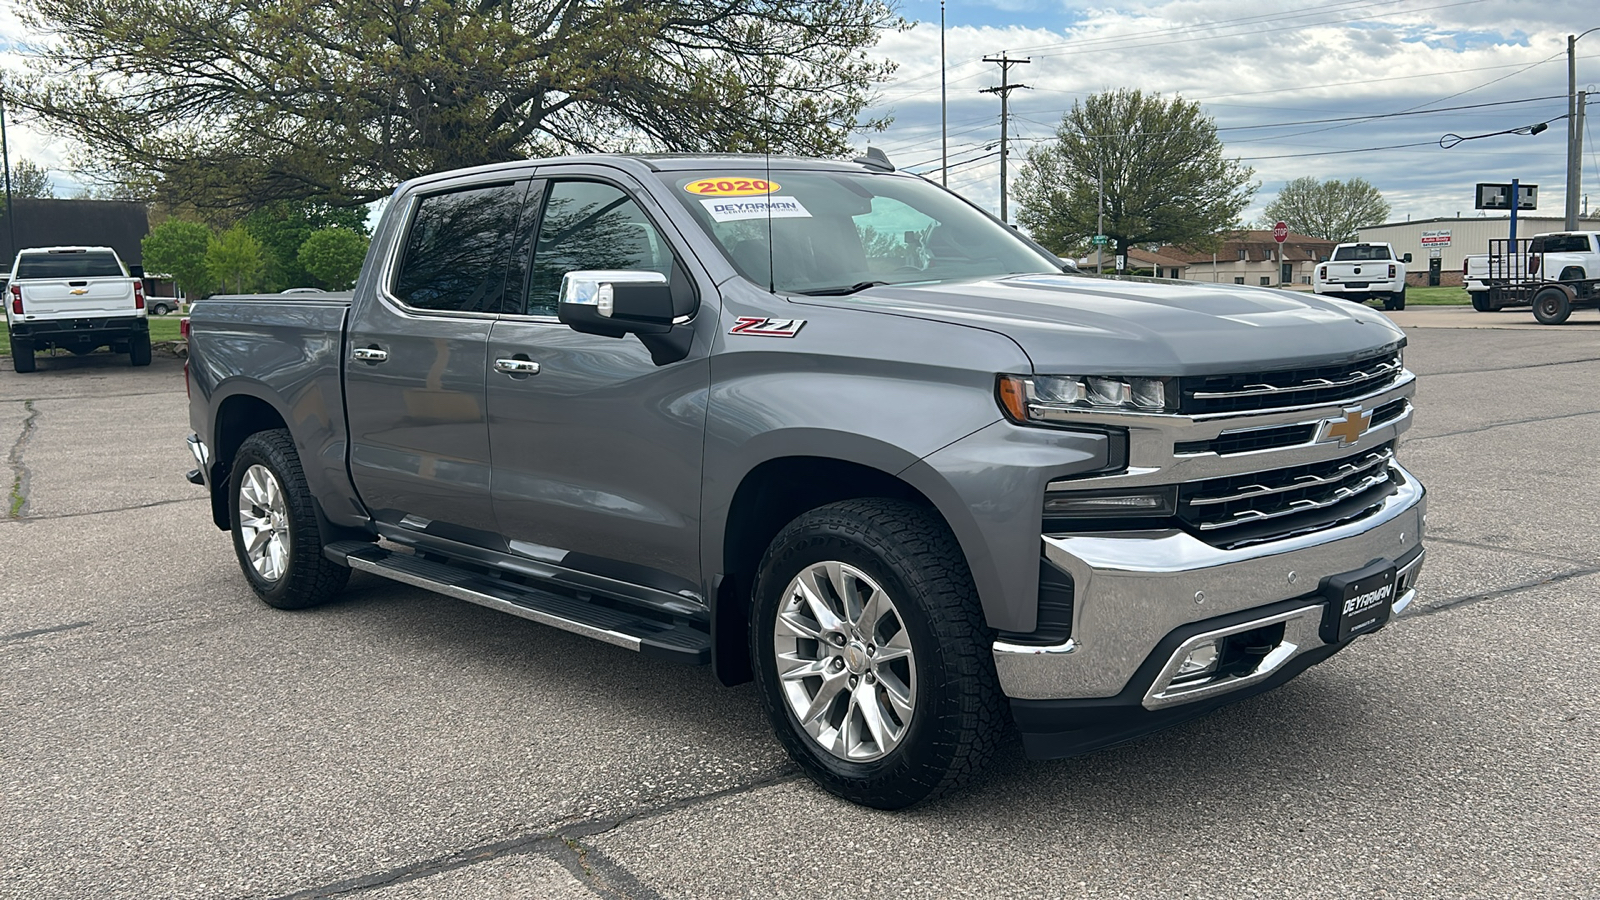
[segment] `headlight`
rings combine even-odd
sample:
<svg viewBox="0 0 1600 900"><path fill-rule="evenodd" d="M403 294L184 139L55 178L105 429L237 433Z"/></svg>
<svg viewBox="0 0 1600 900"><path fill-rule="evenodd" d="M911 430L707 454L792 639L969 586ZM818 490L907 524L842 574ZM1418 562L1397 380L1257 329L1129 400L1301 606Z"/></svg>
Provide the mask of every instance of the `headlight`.
<svg viewBox="0 0 1600 900"><path fill-rule="evenodd" d="M997 383L997 398L1003 410L1013 422L1032 423L1068 420L1051 413L1078 410L1161 413L1176 410L1176 379L1165 377L1131 376L1089 376L1057 375L1028 377L1002 374Z"/></svg>

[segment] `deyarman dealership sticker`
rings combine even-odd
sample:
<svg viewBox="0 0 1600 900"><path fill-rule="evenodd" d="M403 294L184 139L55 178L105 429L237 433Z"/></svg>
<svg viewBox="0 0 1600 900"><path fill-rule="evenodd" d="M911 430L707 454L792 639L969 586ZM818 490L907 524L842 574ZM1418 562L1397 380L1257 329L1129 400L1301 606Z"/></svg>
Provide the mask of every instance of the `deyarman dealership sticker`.
<svg viewBox="0 0 1600 900"><path fill-rule="evenodd" d="M744 199L700 199L713 219L719 222L764 218L808 218L812 216L795 197L769 196Z"/></svg>
<svg viewBox="0 0 1600 900"><path fill-rule="evenodd" d="M777 183L762 179L727 177L713 177L693 181L683 186L683 191L702 196L754 196L772 194L782 187Z"/></svg>

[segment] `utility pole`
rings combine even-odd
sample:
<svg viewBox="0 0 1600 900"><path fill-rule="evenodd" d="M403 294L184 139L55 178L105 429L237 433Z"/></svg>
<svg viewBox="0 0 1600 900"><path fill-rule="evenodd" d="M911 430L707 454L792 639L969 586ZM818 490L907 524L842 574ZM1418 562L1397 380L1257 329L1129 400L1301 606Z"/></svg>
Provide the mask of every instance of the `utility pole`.
<svg viewBox="0 0 1600 900"><path fill-rule="evenodd" d="M946 62L945 45L945 0L941 0L940 9L940 30L941 96L941 185L948 187L948 135Z"/></svg>
<svg viewBox="0 0 1600 900"><path fill-rule="evenodd" d="M17 252L15 229L15 211L12 199L11 170L9 164L9 146L5 131L5 97L4 86L0 84L0 163L4 168L5 214L9 232L10 246L8 259L13 258Z"/></svg>
<svg viewBox="0 0 1600 900"><path fill-rule="evenodd" d="M1030 63L1032 59L1010 59L1004 51L999 58L985 57L983 61L997 63L1002 67L1002 85L980 90L980 93L994 93L1000 96L1001 101L1000 176L1000 219L1009 225L1008 210L1007 156L1008 138L1008 100L1010 92L1015 89L1030 89L1028 85L1009 83L1009 68L1013 65Z"/></svg>
<svg viewBox="0 0 1600 900"><path fill-rule="evenodd" d="M1567 44L1569 84L1567 127L1568 131L1564 230L1573 231L1577 229L1579 184L1581 167L1581 152L1577 149L1581 136L1577 127L1575 49L1577 35L1569 34Z"/></svg>
<svg viewBox="0 0 1600 900"><path fill-rule="evenodd" d="M1569 152L1575 160L1568 184L1567 217L1569 224L1565 230L1572 231L1577 229L1578 196L1582 181L1582 169L1581 162L1584 134L1584 123L1588 98L1588 91L1579 91L1576 96L1576 110L1574 119L1570 120L1570 124L1573 129L1573 138L1569 146Z"/></svg>

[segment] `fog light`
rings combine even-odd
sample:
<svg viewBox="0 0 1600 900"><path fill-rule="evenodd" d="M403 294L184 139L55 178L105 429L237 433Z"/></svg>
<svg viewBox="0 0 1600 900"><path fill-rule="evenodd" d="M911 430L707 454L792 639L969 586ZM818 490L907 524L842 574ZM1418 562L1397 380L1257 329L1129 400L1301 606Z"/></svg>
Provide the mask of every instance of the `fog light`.
<svg viewBox="0 0 1600 900"><path fill-rule="evenodd" d="M1220 655L1218 642L1212 641L1200 645L1191 650L1184 659L1173 677L1174 681L1193 679L1217 671Z"/></svg>

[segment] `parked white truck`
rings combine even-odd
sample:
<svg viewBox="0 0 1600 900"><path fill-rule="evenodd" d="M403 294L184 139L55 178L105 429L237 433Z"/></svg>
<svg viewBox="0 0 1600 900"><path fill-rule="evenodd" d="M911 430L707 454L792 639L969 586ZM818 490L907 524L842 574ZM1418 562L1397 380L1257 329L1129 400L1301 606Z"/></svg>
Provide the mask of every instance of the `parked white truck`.
<svg viewBox="0 0 1600 900"><path fill-rule="evenodd" d="M152 358L142 281L132 277L112 247L71 246L23 249L15 259L7 288L6 317L15 372L34 372L36 351L57 347L85 355L103 346L129 355L132 366L148 366Z"/></svg>
<svg viewBox="0 0 1600 900"><path fill-rule="evenodd" d="M1363 303L1373 299L1382 299L1385 310L1403 310L1405 306L1406 266L1411 260L1411 253L1397 256L1389 243L1375 242L1339 243L1328 261L1317 265L1314 278L1315 294L1339 297Z"/></svg>

